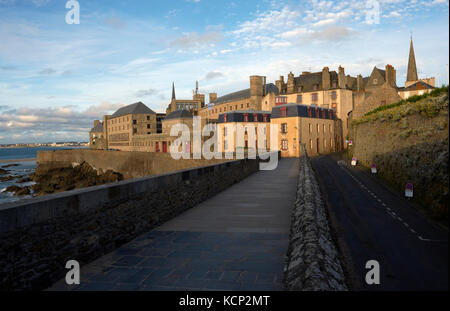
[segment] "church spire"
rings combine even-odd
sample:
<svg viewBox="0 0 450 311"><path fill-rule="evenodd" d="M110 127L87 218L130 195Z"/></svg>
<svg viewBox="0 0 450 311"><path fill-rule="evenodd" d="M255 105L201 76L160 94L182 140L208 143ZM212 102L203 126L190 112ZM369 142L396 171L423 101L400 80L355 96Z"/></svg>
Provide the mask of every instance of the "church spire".
<svg viewBox="0 0 450 311"><path fill-rule="evenodd" d="M173 81L172 90L172 100L175 100L176 99L175 92L174 82Z"/></svg>
<svg viewBox="0 0 450 311"><path fill-rule="evenodd" d="M407 77L406 81L408 82L417 81L418 79L416 64L414 50L413 46L412 35L411 37L410 50L409 57L407 73Z"/></svg>

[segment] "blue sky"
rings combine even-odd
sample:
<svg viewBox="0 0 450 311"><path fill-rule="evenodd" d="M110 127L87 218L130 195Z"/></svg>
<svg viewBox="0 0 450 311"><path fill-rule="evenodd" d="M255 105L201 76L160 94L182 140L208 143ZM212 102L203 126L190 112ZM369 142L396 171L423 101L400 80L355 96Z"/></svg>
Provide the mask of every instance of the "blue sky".
<svg viewBox="0 0 450 311"><path fill-rule="evenodd" d="M327 65L332 71L342 64L347 74L368 76L375 65L382 68L391 63L397 70L397 85L403 85L406 75L410 36L412 31L419 77L435 76L441 84L447 84L447 69L449 50L449 5L447 0L413 1L394 0L342 1L280 1L260 0L240 1L186 0L152 1L124 0L120 1L80 0L80 25L70 25L65 22L67 0L0 0L0 143L59 141L64 140L86 140L93 121L121 106L141 101L156 111L164 111L170 100L172 80L175 84L178 98L190 98L197 79L202 92L217 92L218 96L248 87L248 76L255 74L265 75L270 83L291 71L296 75L304 71L318 71ZM369 23L365 15L375 2L379 3L380 13L379 23Z"/></svg>

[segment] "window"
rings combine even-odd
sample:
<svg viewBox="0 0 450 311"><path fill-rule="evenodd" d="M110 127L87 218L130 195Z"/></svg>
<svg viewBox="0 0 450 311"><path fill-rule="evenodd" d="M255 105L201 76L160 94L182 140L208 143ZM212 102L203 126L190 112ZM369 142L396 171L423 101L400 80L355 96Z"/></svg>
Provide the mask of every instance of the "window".
<svg viewBox="0 0 450 311"><path fill-rule="evenodd" d="M326 140L324 137L323 142L323 146L325 150L326 147Z"/></svg>
<svg viewBox="0 0 450 311"><path fill-rule="evenodd" d="M281 141L281 146L282 150L287 150L288 148L288 140L284 139Z"/></svg>
<svg viewBox="0 0 450 311"><path fill-rule="evenodd" d="M137 124L137 120L133 120L133 124Z"/></svg>
<svg viewBox="0 0 450 311"><path fill-rule="evenodd" d="M224 127L224 136L227 136L227 127Z"/></svg>
<svg viewBox="0 0 450 311"><path fill-rule="evenodd" d="M133 129L133 134L137 134L137 129Z"/></svg>
<svg viewBox="0 0 450 311"><path fill-rule="evenodd" d="M298 88L298 92L302 92L303 90L303 86L299 86Z"/></svg>
<svg viewBox="0 0 450 311"><path fill-rule="evenodd" d="M332 81L332 88L336 88L337 86L337 85L336 81Z"/></svg>
<svg viewBox="0 0 450 311"><path fill-rule="evenodd" d="M382 100L381 103L382 107L384 105L386 105L386 101L384 100Z"/></svg>
<svg viewBox="0 0 450 311"><path fill-rule="evenodd" d="M243 108L243 104L241 104L241 110Z"/></svg>
<svg viewBox="0 0 450 311"><path fill-rule="evenodd" d="M311 107L308 107L307 109L308 113L308 117L311 118L312 116L312 111Z"/></svg>
<svg viewBox="0 0 450 311"><path fill-rule="evenodd" d="M318 90L318 84L314 84L313 86L313 90Z"/></svg>
<svg viewBox="0 0 450 311"><path fill-rule="evenodd" d="M331 96L331 97L333 100L337 99L337 92L336 91L332 91Z"/></svg>
<svg viewBox="0 0 450 311"><path fill-rule="evenodd" d="M312 126L310 122L309 125L309 133L312 133Z"/></svg>
<svg viewBox="0 0 450 311"><path fill-rule="evenodd" d="M256 114L254 114L254 119L253 120L254 122L258 122L258 115Z"/></svg>
<svg viewBox="0 0 450 311"><path fill-rule="evenodd" d="M232 110L232 106L230 106L229 108L230 112Z"/></svg>
<svg viewBox="0 0 450 311"><path fill-rule="evenodd" d="M287 112L286 107L284 107L280 109L280 116L283 117L287 117Z"/></svg>
<svg viewBox="0 0 450 311"><path fill-rule="evenodd" d="M302 95L297 95L297 103L300 104L302 103Z"/></svg>
<svg viewBox="0 0 450 311"><path fill-rule="evenodd" d="M227 150L228 148L228 141L226 140L224 140L224 149Z"/></svg>
<svg viewBox="0 0 450 311"><path fill-rule="evenodd" d="M247 107L249 107L249 103L247 103Z"/></svg>
<svg viewBox="0 0 450 311"><path fill-rule="evenodd" d="M326 118L326 114L325 110L322 110L322 118L326 119L324 118Z"/></svg>
<svg viewBox="0 0 450 311"><path fill-rule="evenodd" d="M238 105L235 105L235 110L239 109L238 108Z"/></svg>
<svg viewBox="0 0 450 311"><path fill-rule="evenodd" d="M316 130L318 134L319 132L319 124L316 124Z"/></svg>
<svg viewBox="0 0 450 311"><path fill-rule="evenodd" d="M267 114L264 114L263 116L263 120L264 122L268 122L268 118Z"/></svg>
<svg viewBox="0 0 450 311"><path fill-rule="evenodd" d="M147 120L150 120L150 116L147 116Z"/></svg>
<svg viewBox="0 0 450 311"><path fill-rule="evenodd" d="M223 115L223 118L224 122L227 122L227 115L225 115L227 114Z"/></svg>
<svg viewBox="0 0 450 311"><path fill-rule="evenodd" d="M313 147L313 143L311 139L309 140L310 148L311 150Z"/></svg>
<svg viewBox="0 0 450 311"><path fill-rule="evenodd" d="M246 126L244 130L245 130L245 135L249 134L248 133L248 130Z"/></svg>
<svg viewBox="0 0 450 311"><path fill-rule="evenodd" d="M287 123L282 123L281 126L281 131L283 134L287 133Z"/></svg>
<svg viewBox="0 0 450 311"><path fill-rule="evenodd" d="M320 112L318 108L315 109L316 113L316 117L319 118L320 116Z"/></svg>
<svg viewBox="0 0 450 311"><path fill-rule="evenodd" d="M244 122L248 122L248 114L244 114Z"/></svg>
<svg viewBox="0 0 450 311"><path fill-rule="evenodd" d="M226 109L228 108L224 107L224 111L228 110Z"/></svg>
<svg viewBox="0 0 450 311"><path fill-rule="evenodd" d="M147 124L147 129L150 129L150 124Z"/></svg>
<svg viewBox="0 0 450 311"><path fill-rule="evenodd" d="M312 100L313 102L317 102L318 100L318 94L317 93L313 93L312 96Z"/></svg>
<svg viewBox="0 0 450 311"><path fill-rule="evenodd" d="M332 119L332 111L330 110L329 109L328 114L329 119Z"/></svg>
<svg viewBox="0 0 450 311"><path fill-rule="evenodd" d="M376 85L378 81L376 80L378 79L373 79L373 84Z"/></svg>

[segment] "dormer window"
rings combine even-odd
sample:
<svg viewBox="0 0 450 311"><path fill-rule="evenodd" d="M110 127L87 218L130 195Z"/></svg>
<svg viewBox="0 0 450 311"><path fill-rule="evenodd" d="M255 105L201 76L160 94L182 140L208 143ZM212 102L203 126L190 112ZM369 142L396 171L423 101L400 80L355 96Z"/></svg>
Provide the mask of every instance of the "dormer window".
<svg viewBox="0 0 450 311"><path fill-rule="evenodd" d="M376 85L378 81L376 80L378 79L373 79L373 84Z"/></svg>
<svg viewBox="0 0 450 311"><path fill-rule="evenodd" d="M303 90L303 86L299 86L298 88L298 92L302 92Z"/></svg>
<svg viewBox="0 0 450 311"><path fill-rule="evenodd" d="M337 86L337 85L336 81L333 81L332 84L332 88L336 88Z"/></svg>
<svg viewBox="0 0 450 311"><path fill-rule="evenodd" d="M313 86L313 90L318 90L318 84L314 84Z"/></svg>

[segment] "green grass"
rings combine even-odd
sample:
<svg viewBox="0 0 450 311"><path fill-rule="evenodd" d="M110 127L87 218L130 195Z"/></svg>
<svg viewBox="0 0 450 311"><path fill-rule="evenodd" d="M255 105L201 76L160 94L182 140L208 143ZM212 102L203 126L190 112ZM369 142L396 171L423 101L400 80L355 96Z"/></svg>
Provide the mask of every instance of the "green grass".
<svg viewBox="0 0 450 311"><path fill-rule="evenodd" d="M398 121L407 115L418 113L428 117L434 117L444 108L448 109L448 96L449 86L447 85L433 90L432 92L419 95L412 96L407 99L388 105L381 106L367 113L359 120L353 120L353 124L358 124L383 118L384 119L388 119ZM447 94L447 95L444 101L435 100L443 94Z"/></svg>

